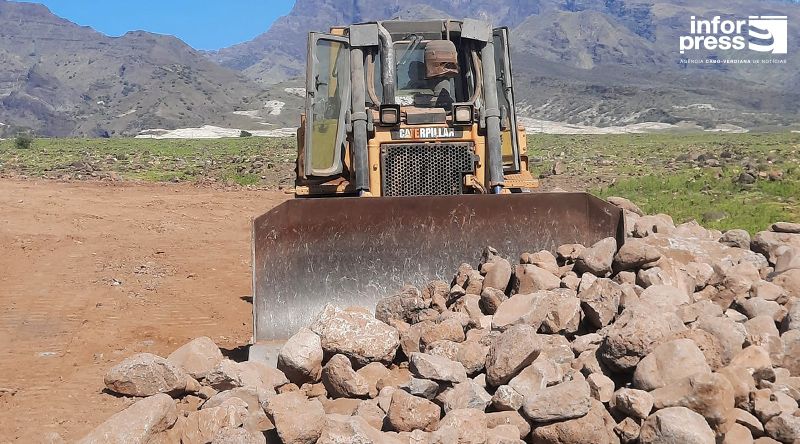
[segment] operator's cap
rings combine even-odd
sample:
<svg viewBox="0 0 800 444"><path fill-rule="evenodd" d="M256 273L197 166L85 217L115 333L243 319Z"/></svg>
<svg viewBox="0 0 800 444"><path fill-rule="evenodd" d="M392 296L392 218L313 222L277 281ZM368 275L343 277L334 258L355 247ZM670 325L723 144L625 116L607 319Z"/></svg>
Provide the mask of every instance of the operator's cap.
<svg viewBox="0 0 800 444"><path fill-rule="evenodd" d="M435 40L427 43L424 53L424 57L426 73L426 78L443 77L452 77L458 75L458 56L456 48L453 42L448 40Z"/></svg>

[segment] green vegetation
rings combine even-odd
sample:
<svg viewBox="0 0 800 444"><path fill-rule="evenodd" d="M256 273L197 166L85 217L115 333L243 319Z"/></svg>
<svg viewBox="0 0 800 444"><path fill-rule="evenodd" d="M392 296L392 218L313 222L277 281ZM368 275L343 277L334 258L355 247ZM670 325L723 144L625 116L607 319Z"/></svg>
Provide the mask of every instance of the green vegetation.
<svg viewBox="0 0 800 444"><path fill-rule="evenodd" d="M602 197L617 195L629 198L649 213L668 213L679 223L694 219L706 226L722 229L741 228L756 232L779 220L800 221L800 134L790 133L750 134L694 134L595 135L529 135L528 140L532 171L537 175L549 172L554 162L561 162L564 174L543 178L543 188L560 187L567 190L586 189ZM83 179L107 178L161 182L187 182L233 184L274 188L281 184L291 187L296 151L295 138L274 139L255 137L202 140L161 139L35 139L28 149L18 149L16 140L0 140L0 175L13 174L40 177ZM755 179L750 182L744 172L752 174Z"/></svg>
<svg viewBox="0 0 800 444"><path fill-rule="evenodd" d="M28 149L32 146L33 138L29 135L24 134L17 136L14 140L14 146L18 149Z"/></svg>
<svg viewBox="0 0 800 444"><path fill-rule="evenodd" d="M162 182L190 181L195 182L215 182L244 185L258 185L272 187L292 176L296 154L295 140L290 138L277 139L248 137L249 138L201 139L191 140L175 139L36 139L31 149L25 150L16 149L14 140L0 140L0 174L14 173L34 177L71 178L75 179L108 178Z"/></svg>
<svg viewBox="0 0 800 444"><path fill-rule="evenodd" d="M574 185L570 188L585 188L602 197L614 195L626 197L637 203L646 213L668 213L679 223L694 219L706 226L719 229L744 228L751 232L763 230L771 223L779 220L800 221L800 134L786 133L782 134L690 134L561 136L549 135L528 136L530 155L540 160L532 169L538 174L548 171L556 160L562 162L566 174L543 180ZM747 171L756 178L751 184L748 176L741 175Z"/></svg>

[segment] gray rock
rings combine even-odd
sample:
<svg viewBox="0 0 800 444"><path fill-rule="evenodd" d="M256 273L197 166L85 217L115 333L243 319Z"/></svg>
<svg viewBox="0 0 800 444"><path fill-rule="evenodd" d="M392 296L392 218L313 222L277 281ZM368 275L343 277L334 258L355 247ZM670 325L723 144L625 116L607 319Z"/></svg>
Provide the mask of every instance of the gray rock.
<svg viewBox="0 0 800 444"><path fill-rule="evenodd" d="M439 389L439 385L435 382L429 379L413 378L406 382L400 385L399 388L406 391L412 395L428 399L433 399L436 395Z"/></svg>

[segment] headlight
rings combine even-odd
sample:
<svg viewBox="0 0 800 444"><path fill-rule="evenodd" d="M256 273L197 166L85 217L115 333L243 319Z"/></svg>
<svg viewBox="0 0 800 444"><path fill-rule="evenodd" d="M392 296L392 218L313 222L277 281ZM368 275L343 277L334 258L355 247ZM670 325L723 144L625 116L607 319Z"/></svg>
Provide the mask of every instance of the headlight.
<svg viewBox="0 0 800 444"><path fill-rule="evenodd" d="M400 106L395 104L385 104L380 106L380 123L384 125L397 125L400 121Z"/></svg>
<svg viewBox="0 0 800 444"><path fill-rule="evenodd" d="M454 124L468 124L472 123L473 117L473 108L471 104L453 104L453 118Z"/></svg>

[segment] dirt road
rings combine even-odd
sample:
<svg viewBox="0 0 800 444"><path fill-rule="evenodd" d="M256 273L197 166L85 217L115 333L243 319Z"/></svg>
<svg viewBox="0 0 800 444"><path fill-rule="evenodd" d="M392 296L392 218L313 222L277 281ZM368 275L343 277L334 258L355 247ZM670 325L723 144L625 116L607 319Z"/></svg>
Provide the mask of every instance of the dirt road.
<svg viewBox="0 0 800 444"><path fill-rule="evenodd" d="M135 352L150 352L164 356L192 337L206 335L233 353L250 340L250 218L288 198L284 193L262 191L224 191L181 185L119 184L0 180L0 442L38 442L49 432L57 432L70 443L133 401L103 393L103 375L110 366Z"/></svg>

